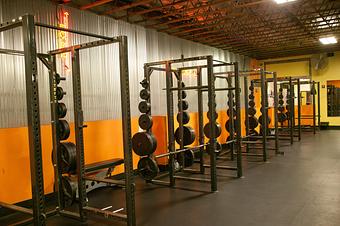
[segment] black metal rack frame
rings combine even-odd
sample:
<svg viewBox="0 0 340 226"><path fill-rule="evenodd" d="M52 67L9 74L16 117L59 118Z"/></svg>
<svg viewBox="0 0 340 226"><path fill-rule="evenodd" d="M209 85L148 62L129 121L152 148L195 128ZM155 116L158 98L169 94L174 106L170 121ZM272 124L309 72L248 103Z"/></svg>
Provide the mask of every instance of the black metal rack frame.
<svg viewBox="0 0 340 226"><path fill-rule="evenodd" d="M86 212L93 213L108 218L112 218L126 221L129 226L136 226L135 209L135 201L134 194L135 188L133 172L131 136L131 124L128 65L127 36L110 37L74 30L36 22L33 15L25 15L17 19L8 22L0 24L0 32L16 28L21 26L23 33L24 51L5 49L0 49L1 54L19 55L25 58L26 95L28 126L31 178L32 194L32 209L22 207L2 202L0 202L0 206L9 209L30 215L30 218L16 223L13 225L19 225L33 222L36 225L46 225L46 221L47 217L57 214L78 219L84 221L86 220ZM124 153L125 181L105 180L106 183L117 184L125 187L126 197L126 204L127 214L119 214L106 211L87 206L87 198L84 180L84 156L83 133L84 124L81 100L80 67L79 50L109 44L119 43L121 96L123 143ZM67 52L72 52L72 68L73 86L75 127L77 154L77 169L79 201L79 213L75 213L64 209L63 197L61 189L61 172L59 164L60 157L57 153L58 146L60 143L56 124L58 120L56 109L56 55ZM58 196L58 203L56 208L46 213L43 177L40 123L37 63L38 57L49 70L52 126L55 185L55 191ZM97 38L102 40L77 45L51 51L47 54L37 53L36 49L35 28L37 26Z"/></svg>
<svg viewBox="0 0 340 226"><path fill-rule="evenodd" d="M168 153L165 154L169 157L169 172L165 176L169 175L169 181L158 180L165 175L162 175L150 181L155 184L174 187L176 179L210 183L212 192L217 191L217 181L216 146L217 138L213 138L215 133L215 128L216 118L214 112L216 111L215 98L215 92L225 90L239 90L238 83L238 63L231 63L215 60L209 54L208 56L204 56L185 58L148 63L144 64L144 77L150 84L150 77L154 71L158 71L165 72L166 78L167 113L168 137ZM182 90L198 90L199 134L199 146L184 147L183 142L183 138L180 145L180 149L176 150L174 136L174 109L173 92L178 91L178 101L182 101ZM199 150L200 154L200 168L199 173L204 174L204 168L207 167L204 163L203 155L205 146L209 147L210 153L210 179L184 176L178 176L174 167L174 155L188 149L195 150ZM236 87L231 87L219 89L215 89L215 79L214 68L219 67L228 67L226 66L232 67L235 74L235 83ZM210 132L210 138L209 143L205 144L204 140L203 125L203 92L208 92L208 105ZM197 70L197 85L193 86L183 87L182 82L182 70L195 69ZM187 63L190 62L195 62L201 64L197 66L179 67L173 70L172 65L180 63ZM202 69L207 69L207 85L202 85ZM238 162L238 176L242 176L241 157L239 149ZM240 147L241 135L239 132L235 141L237 147ZM182 119L179 120L180 136L183 137ZM236 91L236 103L239 105L240 93ZM177 87L173 87L173 82L174 76L177 80ZM237 108L237 117L240 118L240 105ZM187 169L186 172L197 173ZM181 112L182 104L179 104L180 107L179 112ZM241 125L238 123L237 128ZM149 103L152 103L149 98ZM148 89L150 90L150 85Z"/></svg>

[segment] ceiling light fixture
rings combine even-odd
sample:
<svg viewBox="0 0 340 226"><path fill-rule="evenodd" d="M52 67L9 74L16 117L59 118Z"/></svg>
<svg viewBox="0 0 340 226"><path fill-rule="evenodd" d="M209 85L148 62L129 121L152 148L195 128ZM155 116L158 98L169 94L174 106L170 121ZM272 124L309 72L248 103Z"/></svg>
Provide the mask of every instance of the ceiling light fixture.
<svg viewBox="0 0 340 226"><path fill-rule="evenodd" d="M274 1L278 4L282 4L295 1L297 0L276 0Z"/></svg>
<svg viewBox="0 0 340 226"><path fill-rule="evenodd" d="M335 44L337 43L337 39L333 36L329 37L319 38L319 40L322 44L327 45L331 44Z"/></svg>

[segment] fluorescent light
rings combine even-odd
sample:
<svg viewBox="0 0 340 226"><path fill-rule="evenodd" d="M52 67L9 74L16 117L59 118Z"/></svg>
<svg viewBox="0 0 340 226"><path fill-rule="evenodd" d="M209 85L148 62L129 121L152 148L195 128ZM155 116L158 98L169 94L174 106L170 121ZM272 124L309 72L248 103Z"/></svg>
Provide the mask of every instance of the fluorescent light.
<svg viewBox="0 0 340 226"><path fill-rule="evenodd" d="M331 44L335 44L337 43L337 39L333 36L329 37L320 38L319 40L322 44L326 45Z"/></svg>
<svg viewBox="0 0 340 226"><path fill-rule="evenodd" d="M274 0L277 4L281 4L295 1L297 0Z"/></svg>

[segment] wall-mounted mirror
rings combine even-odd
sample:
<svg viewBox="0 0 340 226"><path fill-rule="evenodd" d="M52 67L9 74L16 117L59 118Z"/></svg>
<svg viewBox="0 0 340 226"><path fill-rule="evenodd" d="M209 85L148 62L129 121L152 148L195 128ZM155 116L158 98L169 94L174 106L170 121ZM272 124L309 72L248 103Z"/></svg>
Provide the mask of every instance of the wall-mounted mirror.
<svg viewBox="0 0 340 226"><path fill-rule="evenodd" d="M340 80L330 80L332 81L327 81L327 103L328 115L329 117L340 116Z"/></svg>

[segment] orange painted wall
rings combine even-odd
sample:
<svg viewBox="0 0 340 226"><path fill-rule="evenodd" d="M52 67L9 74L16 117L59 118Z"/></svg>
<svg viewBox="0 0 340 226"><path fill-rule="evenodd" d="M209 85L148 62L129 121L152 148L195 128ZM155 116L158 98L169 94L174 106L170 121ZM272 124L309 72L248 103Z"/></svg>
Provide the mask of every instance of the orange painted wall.
<svg viewBox="0 0 340 226"><path fill-rule="evenodd" d="M0 129L0 145L1 149L0 168L0 200L5 202L14 203L29 199L31 198L31 189L29 165L28 139L26 126L21 128L16 128ZM91 163L117 157L123 157L122 138L121 129L122 125L120 120L110 120L106 121L85 122L89 126L84 129L85 163ZM43 158L43 164L45 188L45 193L49 193L53 191L53 170L51 160L52 143L51 132L51 128L48 124L41 127ZM138 131L138 118L132 119L132 135ZM138 161L138 156L134 155L133 160L135 167ZM122 172L124 166L118 166L116 173ZM74 134L73 132L68 140L74 141ZM72 132L75 126L71 125Z"/></svg>

